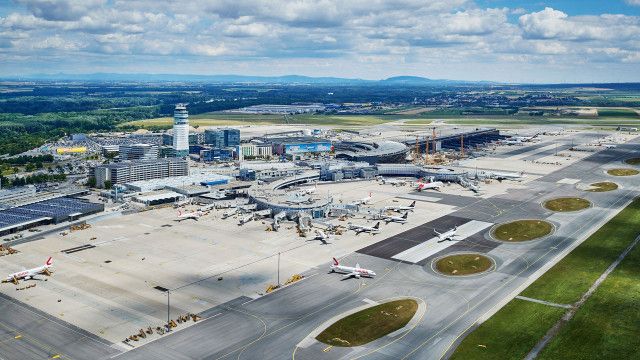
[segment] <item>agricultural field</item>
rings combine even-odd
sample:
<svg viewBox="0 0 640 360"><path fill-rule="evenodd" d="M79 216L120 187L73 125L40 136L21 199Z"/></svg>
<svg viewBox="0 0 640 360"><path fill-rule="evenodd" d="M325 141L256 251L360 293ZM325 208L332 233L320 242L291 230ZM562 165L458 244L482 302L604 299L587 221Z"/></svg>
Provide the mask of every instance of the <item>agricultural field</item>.
<svg viewBox="0 0 640 360"><path fill-rule="evenodd" d="M566 324L539 357L543 359L589 359L598 354L598 358L611 359L636 358L639 344L637 334L640 330L640 319L637 309L640 304L640 286L637 280L640 275L640 247L635 247L632 251L577 312L574 318ZM606 269L629 245L638 235L637 227L628 225L640 223L640 198L629 205L526 289L519 295L559 304L574 304ZM544 335L562 316L566 309L514 299L465 338L453 354L452 359L522 359Z"/></svg>
<svg viewBox="0 0 640 360"><path fill-rule="evenodd" d="M322 125L361 126L377 125L402 118L401 116L395 115L295 115L287 116L287 119L280 115L240 114L208 113L190 116L190 125L195 126L229 126L248 125L285 124L294 125L299 124ZM170 128L173 124L173 118L169 117L158 118L133 121L122 124L122 126L130 126L149 129L158 128Z"/></svg>

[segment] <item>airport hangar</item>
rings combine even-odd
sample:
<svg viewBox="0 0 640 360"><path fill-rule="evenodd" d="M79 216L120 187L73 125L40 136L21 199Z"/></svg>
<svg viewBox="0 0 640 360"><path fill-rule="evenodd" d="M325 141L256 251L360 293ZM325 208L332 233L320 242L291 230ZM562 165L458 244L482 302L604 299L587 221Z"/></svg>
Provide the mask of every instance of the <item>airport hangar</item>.
<svg viewBox="0 0 640 360"><path fill-rule="evenodd" d="M104 204L94 203L76 197L79 193L74 194L53 194L47 197L35 200L21 202L0 211L0 236L43 225L56 224L66 221L71 221L76 220L82 217L98 213L104 211Z"/></svg>

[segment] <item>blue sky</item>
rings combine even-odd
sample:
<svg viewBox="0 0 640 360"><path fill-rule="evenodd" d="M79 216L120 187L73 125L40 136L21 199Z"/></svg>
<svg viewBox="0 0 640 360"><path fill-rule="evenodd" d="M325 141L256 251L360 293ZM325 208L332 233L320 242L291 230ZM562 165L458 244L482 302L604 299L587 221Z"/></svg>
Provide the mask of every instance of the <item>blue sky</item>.
<svg viewBox="0 0 640 360"><path fill-rule="evenodd" d="M91 73L95 72L273 75L293 74L375 79L399 75L412 75L436 78L546 83L577 82L628 82L640 80L640 0L577 1L465 0L214 0L173 1L169 0L4 0L0 5L0 76L42 73Z"/></svg>

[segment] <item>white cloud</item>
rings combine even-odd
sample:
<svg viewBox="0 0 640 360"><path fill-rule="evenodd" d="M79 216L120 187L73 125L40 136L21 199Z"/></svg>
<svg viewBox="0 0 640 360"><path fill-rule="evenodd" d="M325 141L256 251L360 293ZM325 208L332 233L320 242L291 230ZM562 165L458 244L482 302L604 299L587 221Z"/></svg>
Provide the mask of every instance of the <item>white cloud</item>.
<svg viewBox="0 0 640 360"><path fill-rule="evenodd" d="M153 55L168 68L181 61L208 64L202 68L212 72L223 64L253 71L258 63L271 64L265 71L308 69L312 71L353 71L364 77L374 77L387 70L408 73L408 69L437 69L458 66L473 73L470 63L499 67L517 63L543 64L602 63L620 64L636 62L640 48L640 19L636 16L617 14L573 16L560 9L547 8L529 14L522 8L482 8L472 0L296 0L193 0L186 2L166 0L15 0L16 8L0 19L0 46L7 55L2 58L40 60L45 50L52 54L51 63L67 57L90 63L105 58L105 65L133 67L137 62L145 70L149 56Z"/></svg>

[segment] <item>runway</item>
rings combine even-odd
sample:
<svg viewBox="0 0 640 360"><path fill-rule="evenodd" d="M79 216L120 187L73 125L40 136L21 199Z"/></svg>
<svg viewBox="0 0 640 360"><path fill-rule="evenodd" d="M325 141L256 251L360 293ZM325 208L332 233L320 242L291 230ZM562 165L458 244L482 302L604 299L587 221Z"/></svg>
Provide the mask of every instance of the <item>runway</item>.
<svg viewBox="0 0 640 360"><path fill-rule="evenodd" d="M327 268L313 269L306 273L306 279L294 285L252 301L214 308L209 314L219 314L200 323L118 356L117 359L142 359L165 358L170 354L177 359L344 359L435 359L443 357L477 321L486 317L519 293L523 287L543 273L545 269L588 236L639 194L636 178L614 178L623 188L609 193L587 193L576 189L575 185L558 183L562 179L577 178L586 183L612 179L603 172L609 163L639 149L637 140L631 144L623 145L594 154L583 160L530 183L528 191L516 191L461 206L456 212L361 249L341 260L346 264L358 263L377 272L377 278L342 281L341 277L327 273ZM363 300L383 301L394 296L413 296L424 300L427 305L426 313L415 326L391 337L385 337L358 348L337 348L318 343L296 346L319 325L336 315L364 304ZM545 218L556 226L555 234L541 240L514 244L504 243L489 239L485 228L454 244L413 264L394 257L433 238L433 229L440 231L472 221L496 224L522 218ZM455 278L438 275L430 269L431 258L450 252L470 250L483 252L497 261L495 270L480 276ZM573 195L586 197L595 204L592 208L576 213L555 214L541 207L539 203L548 197Z"/></svg>

